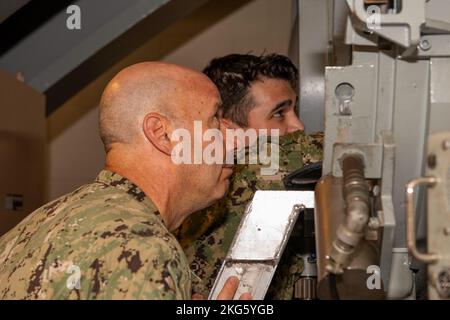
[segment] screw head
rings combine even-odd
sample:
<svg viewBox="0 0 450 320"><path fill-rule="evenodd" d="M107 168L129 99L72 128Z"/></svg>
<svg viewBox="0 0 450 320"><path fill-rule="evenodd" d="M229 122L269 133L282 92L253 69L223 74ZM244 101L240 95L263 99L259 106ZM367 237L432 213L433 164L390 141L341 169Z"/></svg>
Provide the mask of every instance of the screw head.
<svg viewBox="0 0 450 320"><path fill-rule="evenodd" d="M427 51L432 48L431 42L427 39L422 39L420 42L419 46L422 50Z"/></svg>

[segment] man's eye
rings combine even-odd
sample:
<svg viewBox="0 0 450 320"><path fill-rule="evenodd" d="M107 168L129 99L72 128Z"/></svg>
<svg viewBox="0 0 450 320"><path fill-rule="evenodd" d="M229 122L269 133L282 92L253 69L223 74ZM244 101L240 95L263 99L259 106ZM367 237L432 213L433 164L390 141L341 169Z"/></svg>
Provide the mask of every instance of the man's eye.
<svg viewBox="0 0 450 320"><path fill-rule="evenodd" d="M272 115L274 118L283 118L284 116L283 112L281 111L279 111L275 113Z"/></svg>

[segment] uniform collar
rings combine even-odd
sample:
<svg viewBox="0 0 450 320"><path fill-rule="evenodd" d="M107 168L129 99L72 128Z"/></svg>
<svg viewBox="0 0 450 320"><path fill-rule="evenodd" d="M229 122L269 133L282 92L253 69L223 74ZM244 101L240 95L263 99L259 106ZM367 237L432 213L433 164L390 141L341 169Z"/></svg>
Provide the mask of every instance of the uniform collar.
<svg viewBox="0 0 450 320"><path fill-rule="evenodd" d="M114 172L105 169L105 170L100 171L95 181L104 184L117 188L125 192L133 197L137 201L143 204L149 208L153 212L160 217L159 211L158 210L150 198L135 184L128 179Z"/></svg>

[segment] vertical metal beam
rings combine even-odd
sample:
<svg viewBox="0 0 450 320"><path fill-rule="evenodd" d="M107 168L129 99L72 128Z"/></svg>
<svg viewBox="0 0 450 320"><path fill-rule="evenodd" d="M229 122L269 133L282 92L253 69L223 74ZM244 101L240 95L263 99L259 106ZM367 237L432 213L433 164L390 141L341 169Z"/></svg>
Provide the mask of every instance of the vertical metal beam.
<svg viewBox="0 0 450 320"><path fill-rule="evenodd" d="M426 140L428 135L429 111L429 61L425 60L419 61L412 61L396 60L396 68L393 130L394 140L397 146L396 151L394 181L393 193L394 209L396 216L396 230L395 247L406 247L405 234L406 223L405 220L405 204L404 189L407 182L415 178L423 175L424 170L425 150ZM422 202L423 192L419 192L418 202ZM422 210L419 206L418 210Z"/></svg>
<svg viewBox="0 0 450 320"><path fill-rule="evenodd" d="M298 26L299 30L299 78L300 116L305 125L305 131L308 133L324 129L325 84L324 79L325 71L325 67L328 63L327 59L329 43L329 24L333 21L330 17L330 0L299 0L298 5L299 22ZM321 23L316 22L321 21Z"/></svg>

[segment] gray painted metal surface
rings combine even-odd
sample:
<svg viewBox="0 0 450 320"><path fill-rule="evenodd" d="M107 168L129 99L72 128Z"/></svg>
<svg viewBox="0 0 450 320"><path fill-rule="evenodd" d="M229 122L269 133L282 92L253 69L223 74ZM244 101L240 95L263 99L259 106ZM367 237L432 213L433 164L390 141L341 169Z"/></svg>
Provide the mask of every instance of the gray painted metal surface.
<svg viewBox="0 0 450 320"><path fill-rule="evenodd" d="M330 24L333 19L329 19L330 7L330 0L307 0L305 1L299 1L298 9L299 21L298 27L299 45L299 94L300 116L305 126L305 131L309 133L324 129L324 69L328 62L329 32ZM316 22L321 21L321 23Z"/></svg>
<svg viewBox="0 0 450 320"><path fill-rule="evenodd" d="M366 16L361 0L347 0L348 5L354 12L354 16L347 19L346 43L352 44L352 65L342 67L330 66L326 68L325 79L325 142L323 174L332 173L337 176L341 175L338 164L343 154L355 152L363 155L368 165L365 169L365 176L381 180L381 209L377 215L384 229L381 247L381 270L383 281L389 288L389 280L403 276L391 273L392 251L406 247L405 200L404 189L407 182L423 175L426 162L426 142L430 133L441 131L450 131L450 92L448 85L450 39L448 33L449 16L440 14L438 8L443 10L449 6L448 2L436 1L432 8L424 0L404 1L401 15L383 14L381 18L381 29L368 33L364 23ZM419 188L414 204L419 239L426 236L425 220L426 206L424 189ZM345 83L354 88L351 94L338 88ZM403 298L391 293L390 298Z"/></svg>

